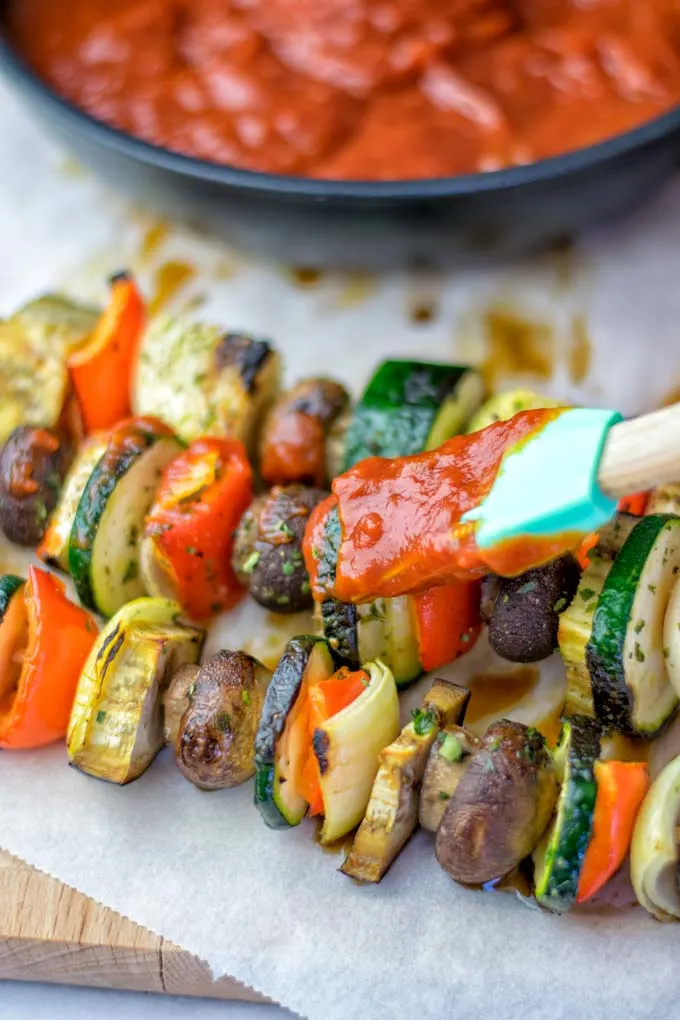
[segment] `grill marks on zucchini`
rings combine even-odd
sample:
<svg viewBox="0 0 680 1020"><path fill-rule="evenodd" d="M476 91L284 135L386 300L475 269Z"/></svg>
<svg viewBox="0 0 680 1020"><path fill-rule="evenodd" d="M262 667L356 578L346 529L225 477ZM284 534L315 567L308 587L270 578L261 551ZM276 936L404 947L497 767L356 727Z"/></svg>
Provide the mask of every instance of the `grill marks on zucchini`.
<svg viewBox="0 0 680 1020"><path fill-rule="evenodd" d="M680 571L680 518L669 515L653 515L640 520L629 536L606 577L593 618L592 633L586 649L586 660L590 674L595 713L606 727L628 733L650 736L657 732L670 717L678 704L678 696L670 682L664 652L664 621L672 590Z"/></svg>
<svg viewBox="0 0 680 1020"><path fill-rule="evenodd" d="M144 521L166 465L182 447L166 428L142 421L125 424L112 434L105 452L95 466L85 486L76 511L69 540L68 558L70 571L81 603L107 616L111 616L124 604L145 594L139 570L139 538L143 531Z"/></svg>
<svg viewBox="0 0 680 1020"><path fill-rule="evenodd" d="M561 779L561 786L555 817L546 835L533 854L535 895L541 905L553 911L563 912L569 909L576 900L582 862L591 837L597 789L594 766L600 752L600 728L598 723L582 716L574 716L564 720L560 739L554 755L556 768Z"/></svg>

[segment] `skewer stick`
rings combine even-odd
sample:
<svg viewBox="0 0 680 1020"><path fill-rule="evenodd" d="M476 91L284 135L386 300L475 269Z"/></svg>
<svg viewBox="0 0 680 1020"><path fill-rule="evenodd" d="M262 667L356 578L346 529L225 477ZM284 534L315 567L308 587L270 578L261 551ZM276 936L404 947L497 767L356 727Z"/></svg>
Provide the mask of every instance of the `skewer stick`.
<svg viewBox="0 0 680 1020"><path fill-rule="evenodd" d="M613 498L619 498L660 485L680 483L680 403L643 416L616 424L611 428L605 443L598 471L598 481L604 493Z"/></svg>

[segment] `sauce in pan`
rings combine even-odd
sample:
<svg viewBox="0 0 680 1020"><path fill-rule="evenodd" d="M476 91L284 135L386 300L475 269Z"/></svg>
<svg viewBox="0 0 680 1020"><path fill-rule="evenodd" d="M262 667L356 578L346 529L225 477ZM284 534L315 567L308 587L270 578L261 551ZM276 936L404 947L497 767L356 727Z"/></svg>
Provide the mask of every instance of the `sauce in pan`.
<svg viewBox="0 0 680 1020"><path fill-rule="evenodd" d="M215 162L262 171L335 179L383 179L433 178L526 163L599 142L656 117L680 101L680 7L675 0L67 0L14 0L13 34L20 49L41 76L64 96L97 118L155 144Z"/></svg>

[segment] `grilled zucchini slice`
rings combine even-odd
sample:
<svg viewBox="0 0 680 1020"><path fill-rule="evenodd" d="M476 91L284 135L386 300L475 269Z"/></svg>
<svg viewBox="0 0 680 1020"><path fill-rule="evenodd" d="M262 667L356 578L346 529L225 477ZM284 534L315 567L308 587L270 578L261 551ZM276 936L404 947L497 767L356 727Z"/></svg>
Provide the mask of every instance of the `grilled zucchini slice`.
<svg viewBox="0 0 680 1020"><path fill-rule="evenodd" d="M142 596L145 592L139 569L140 544L146 517L166 466L181 449L181 443L163 426L150 420L138 419L122 425L111 434L105 452L98 461L88 480L78 504L69 540L69 567L80 601L105 616L111 616L127 602Z"/></svg>
<svg viewBox="0 0 680 1020"><path fill-rule="evenodd" d="M346 436L345 470L369 456L393 457L408 455L435 448L453 435L461 432L483 399L484 387L480 374L469 367L413 361L389 360L380 365L356 407Z"/></svg>
<svg viewBox="0 0 680 1020"><path fill-rule="evenodd" d="M413 601L408 595L393 599L382 599L360 605L345 604L331 598L321 603L320 614L324 634L334 654L349 665L357 669L363 662L381 659L391 671L399 689L405 689L423 673L417 634L417 622ZM326 520L325 540L319 552L319 580L327 579L331 584L334 579L341 533L337 507L331 507Z"/></svg>
<svg viewBox="0 0 680 1020"><path fill-rule="evenodd" d="M156 417L168 423L185 442L204 436L227 436L241 439L253 453L256 435L267 411L278 393L281 373L279 356L267 340L225 331L216 326L188 323L180 319L164 316L151 323L142 339L134 387L133 402L136 413Z"/></svg>
<svg viewBox="0 0 680 1020"><path fill-rule="evenodd" d="M204 631L179 623L180 606L168 600L143 598L128 604L110 621L98 638L80 677L69 724L67 746L71 764L90 775L121 785L134 780L147 768L164 743L162 700L164 691L172 676L182 664L198 662L205 637Z"/></svg>
<svg viewBox="0 0 680 1020"><path fill-rule="evenodd" d="M307 811L308 804L299 791L299 770L302 766L309 735L307 714L299 709L306 701L306 688L333 675L334 665L329 646L323 638L305 635L290 639L277 666L268 689L255 740L255 802L265 823L272 828L285 828L299 824Z"/></svg>
<svg viewBox="0 0 680 1020"><path fill-rule="evenodd" d="M42 542L37 551L39 557L51 566L58 567L68 573L69 567L69 541L79 503L91 475L106 450L108 441L105 437L91 436L81 447L68 473L58 502Z"/></svg>
<svg viewBox="0 0 680 1020"><path fill-rule="evenodd" d="M462 722L470 695L469 690L445 680L435 680L420 709L394 742L382 750L379 756L379 767L371 792L369 803L349 854L340 871L361 882L376 882L380 881L415 829L418 819L419 790L430 751L442 727Z"/></svg>
<svg viewBox="0 0 680 1020"><path fill-rule="evenodd" d="M608 573L598 599L586 655L596 714L606 728L648 737L654 735L672 715L678 705L678 695L670 682L663 642L664 621L672 590L680 571L680 518L669 515L653 515L639 519Z"/></svg>
<svg viewBox="0 0 680 1020"><path fill-rule="evenodd" d="M564 720L560 739L554 754L555 765L561 785L555 817L543 839L533 854L535 894L537 901L546 908L558 912L567 911L576 901L582 862L591 837L597 788L593 766L600 753L600 728L597 722L582 716L574 716Z"/></svg>

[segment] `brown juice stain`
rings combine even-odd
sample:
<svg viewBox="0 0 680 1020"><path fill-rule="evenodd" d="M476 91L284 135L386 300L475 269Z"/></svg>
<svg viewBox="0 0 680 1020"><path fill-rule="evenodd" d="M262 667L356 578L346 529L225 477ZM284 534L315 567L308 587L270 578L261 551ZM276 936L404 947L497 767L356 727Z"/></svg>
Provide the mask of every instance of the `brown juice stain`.
<svg viewBox="0 0 680 1020"><path fill-rule="evenodd" d="M308 288L317 286L323 278L323 274L320 270L309 267L294 267L288 271L293 282L298 286Z"/></svg>
<svg viewBox="0 0 680 1020"><path fill-rule="evenodd" d="M409 308L409 318L412 323L418 325L423 325L428 324L436 320L439 312L439 308L438 303L434 300L421 300L416 302Z"/></svg>
<svg viewBox="0 0 680 1020"><path fill-rule="evenodd" d="M154 290L148 306L148 313L151 318L161 311L188 280L192 279L196 274L196 269L185 263L177 261L168 261L159 266L154 275Z"/></svg>
<svg viewBox="0 0 680 1020"><path fill-rule="evenodd" d="M575 384L582 383L590 371L592 348L584 316L579 314L573 317L571 327L571 340L567 355L567 365L571 382Z"/></svg>
<svg viewBox="0 0 680 1020"><path fill-rule="evenodd" d="M378 284L377 279L369 274L356 272L345 275L344 283L337 297L337 307L343 309L353 308L362 304L373 296L377 289Z"/></svg>
<svg viewBox="0 0 680 1020"><path fill-rule="evenodd" d="M142 264L146 263L155 255L158 250L165 242L168 236L169 229L167 224L163 220L159 220L154 223L146 230L141 243L139 258Z"/></svg>
<svg viewBox="0 0 680 1020"><path fill-rule="evenodd" d="M481 369L487 386L491 389L500 377L516 375L532 375L541 379L551 379L553 372L555 357L555 341L553 328L549 324L529 319L506 307L496 306L488 309L483 313L483 323L487 346L487 355L482 364Z"/></svg>
<svg viewBox="0 0 680 1020"><path fill-rule="evenodd" d="M536 687L539 679L539 671L534 667L524 667L510 671L491 672L475 675L470 682L472 694L465 716L465 723L468 725L487 717L502 718L504 713L519 702Z"/></svg>
<svg viewBox="0 0 680 1020"><path fill-rule="evenodd" d="M610 760L628 762L647 762L649 757L651 742L647 740L634 738L618 733L611 733L603 737L600 757L605 760Z"/></svg>
<svg viewBox="0 0 680 1020"><path fill-rule="evenodd" d="M303 612L287 615L267 612L257 638L247 642L243 650L256 658L273 672L276 667L288 641L293 637L300 634L312 634L316 629L311 613Z"/></svg>
<svg viewBox="0 0 680 1020"><path fill-rule="evenodd" d="M539 721L534 724L536 729L543 735L549 747L554 748L558 741L561 730L561 723L562 707L561 704Z"/></svg>

